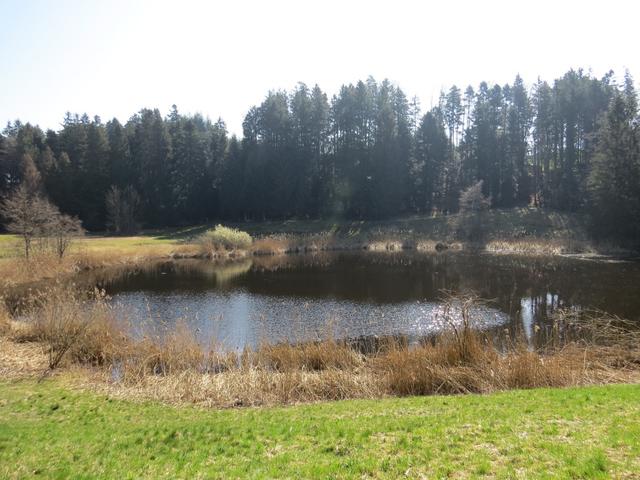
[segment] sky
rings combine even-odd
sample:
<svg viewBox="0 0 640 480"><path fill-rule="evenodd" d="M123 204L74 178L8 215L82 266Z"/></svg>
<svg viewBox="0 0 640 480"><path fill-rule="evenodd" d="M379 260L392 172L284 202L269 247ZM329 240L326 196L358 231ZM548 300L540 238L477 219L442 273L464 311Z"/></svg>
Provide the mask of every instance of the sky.
<svg viewBox="0 0 640 480"><path fill-rule="evenodd" d="M378 80L390 79L410 97L418 95L424 111L437 101L439 92L455 84L464 89L469 84L476 86L481 81L504 84L520 74L529 86L539 78L551 81L571 68L582 68L599 77L612 68L621 78L627 68L640 79L639 39L637 34L640 2L567 1L557 0L466 1L350 0L283 1L109 0L0 0L0 125L17 118L48 128L58 129L66 111L98 115L105 121L115 117L124 122L143 107L158 108L166 114L174 103L182 113L200 113L214 120L222 116L231 133L241 134L243 117L251 106L260 103L269 90L292 90L298 83L317 84L331 96L343 85L372 76Z"/></svg>

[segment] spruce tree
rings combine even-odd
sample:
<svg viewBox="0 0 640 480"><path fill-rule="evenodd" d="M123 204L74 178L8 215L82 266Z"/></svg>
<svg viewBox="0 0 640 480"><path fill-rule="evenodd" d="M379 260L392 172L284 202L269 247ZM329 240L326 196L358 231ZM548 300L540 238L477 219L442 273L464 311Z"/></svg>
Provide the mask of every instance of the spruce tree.
<svg viewBox="0 0 640 480"><path fill-rule="evenodd" d="M635 92L631 91L625 94L617 94L613 99L599 130L596 153L594 157L588 184L591 197L594 232L601 235L639 242L640 236L640 143L637 120L637 108Z"/></svg>

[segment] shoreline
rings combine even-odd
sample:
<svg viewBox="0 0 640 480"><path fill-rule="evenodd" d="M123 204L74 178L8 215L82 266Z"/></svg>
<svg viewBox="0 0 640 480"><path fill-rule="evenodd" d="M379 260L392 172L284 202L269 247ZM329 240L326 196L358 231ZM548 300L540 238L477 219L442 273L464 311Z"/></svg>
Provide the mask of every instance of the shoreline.
<svg viewBox="0 0 640 480"><path fill-rule="evenodd" d="M39 280L54 280L59 277L103 267L128 266L134 267L147 261L186 258L204 258L216 261L254 256L271 256L320 252L396 252L403 251L436 252L452 251L482 254L562 257L611 260L622 259L638 256L638 252L609 243L595 242L590 238L585 219L580 215L531 207L492 210L483 214L481 229L471 237L463 225L472 217L459 214L444 216L416 215L379 220L356 220L332 219L231 222L228 226L244 231L253 237L253 244L246 250L217 250L196 242L212 225L203 225L143 232L136 236L103 236L92 234L75 241L68 255L60 261L56 258L35 258L29 263L20 258L20 251L13 248L16 237L0 234L0 286L15 286Z"/></svg>
<svg viewBox="0 0 640 480"><path fill-rule="evenodd" d="M38 256L28 262L23 258L3 258L0 262L0 276L4 279L0 286L0 293L34 286L40 283L69 279L80 273L109 268L135 268L150 262L191 259L216 262L231 262L253 257L281 257L319 253L337 253L344 252L365 254L372 253L400 253L404 252L430 254L458 253L462 254L562 258L591 261L622 262L639 260L640 254L636 251L619 248L598 249L592 248L572 248L571 243L548 245L541 241L503 241L481 244L456 241L410 240L399 240L364 242L306 242L288 239L286 246L281 239L264 238L256 240L256 246L246 250L220 250L209 252L200 251L199 246L193 243L153 245L123 252L103 252L85 251L73 252L61 261L45 256L46 268L40 268ZM265 248L264 242L268 242L270 248ZM116 240L120 237L104 237ZM19 275L10 275L17 270Z"/></svg>

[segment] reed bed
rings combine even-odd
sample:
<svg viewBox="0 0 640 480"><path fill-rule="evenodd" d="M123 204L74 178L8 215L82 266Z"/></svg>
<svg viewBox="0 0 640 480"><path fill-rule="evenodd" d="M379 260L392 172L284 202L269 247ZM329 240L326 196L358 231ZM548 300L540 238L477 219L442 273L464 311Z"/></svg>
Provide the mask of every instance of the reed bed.
<svg viewBox="0 0 640 480"><path fill-rule="evenodd" d="M127 325L118 320L102 292L79 293L68 286L58 285L33 297L22 315L29 321L18 324L11 320L5 323L3 341L18 345L33 344L42 347L47 372L81 367L85 384L117 396L156 399L171 402L187 402L218 407L273 405L341 399L415 395L482 393L515 388L554 387L636 381L640 379L640 333L634 325L619 318L596 312L560 311L543 347L534 349L520 336L496 339L495 335L477 329L473 311L479 300L473 297L448 297L444 302L440 319L447 327L444 331L417 344L410 344L400 338L379 338L374 349L363 349L360 342L330 338L300 343L263 344L240 352L229 352L216 345L202 345L195 333L182 323L164 336L131 336Z"/></svg>
<svg viewBox="0 0 640 480"><path fill-rule="evenodd" d="M464 246L460 242L448 240L439 241L421 237L411 232L404 231L392 232L374 231L365 233L348 231L339 233L327 232L311 234L274 234L255 239L250 252L255 255L278 255L296 253L327 251L354 251L358 250L375 251L399 251L404 250L437 251L447 249L461 250Z"/></svg>

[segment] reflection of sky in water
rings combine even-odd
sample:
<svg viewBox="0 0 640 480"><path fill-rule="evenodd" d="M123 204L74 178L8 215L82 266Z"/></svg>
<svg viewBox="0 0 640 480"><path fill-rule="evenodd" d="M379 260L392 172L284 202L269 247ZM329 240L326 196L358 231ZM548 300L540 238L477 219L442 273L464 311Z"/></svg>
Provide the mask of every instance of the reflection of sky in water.
<svg viewBox="0 0 640 480"><path fill-rule="evenodd" d="M561 306L558 295L547 293L545 297L526 297L521 299L520 306L521 306L520 313L523 331L528 342L531 342L535 332L536 318L539 313L539 309L542 304L548 311L552 311Z"/></svg>
<svg viewBox="0 0 640 480"><path fill-rule="evenodd" d="M522 336L533 346L553 330L553 314L557 308L599 309L640 322L640 297L637 293L640 280L640 262L616 264L559 258L533 258L454 254L347 254L297 255L275 258L250 258L237 262L218 264L209 261L187 260L160 262L133 271L106 273L102 280L89 279L89 283L104 286L123 316L128 318L138 332L163 334L163 325L172 330L180 318L196 332L203 343L219 340L232 348L264 341L314 339L330 333L337 337L401 334L419 337L440 329L439 300L445 292L475 292L495 309L481 309L478 316L486 327L508 327L510 332Z"/></svg>
<svg viewBox="0 0 640 480"><path fill-rule="evenodd" d="M420 337L443 329L443 308L439 303L414 301L391 304L382 304L344 300L261 295L248 293L242 289L229 292L215 292L186 293L122 292L114 296L114 304L119 314L131 321L134 330L141 334L161 334L163 327L172 327L177 321L183 321L198 334L199 340L206 344L217 341L231 348L240 348L246 345L254 345L260 341L301 340L322 338L332 334L335 338L401 334ZM486 328L503 324L509 320L507 315L491 308L479 307L472 313L480 328Z"/></svg>

